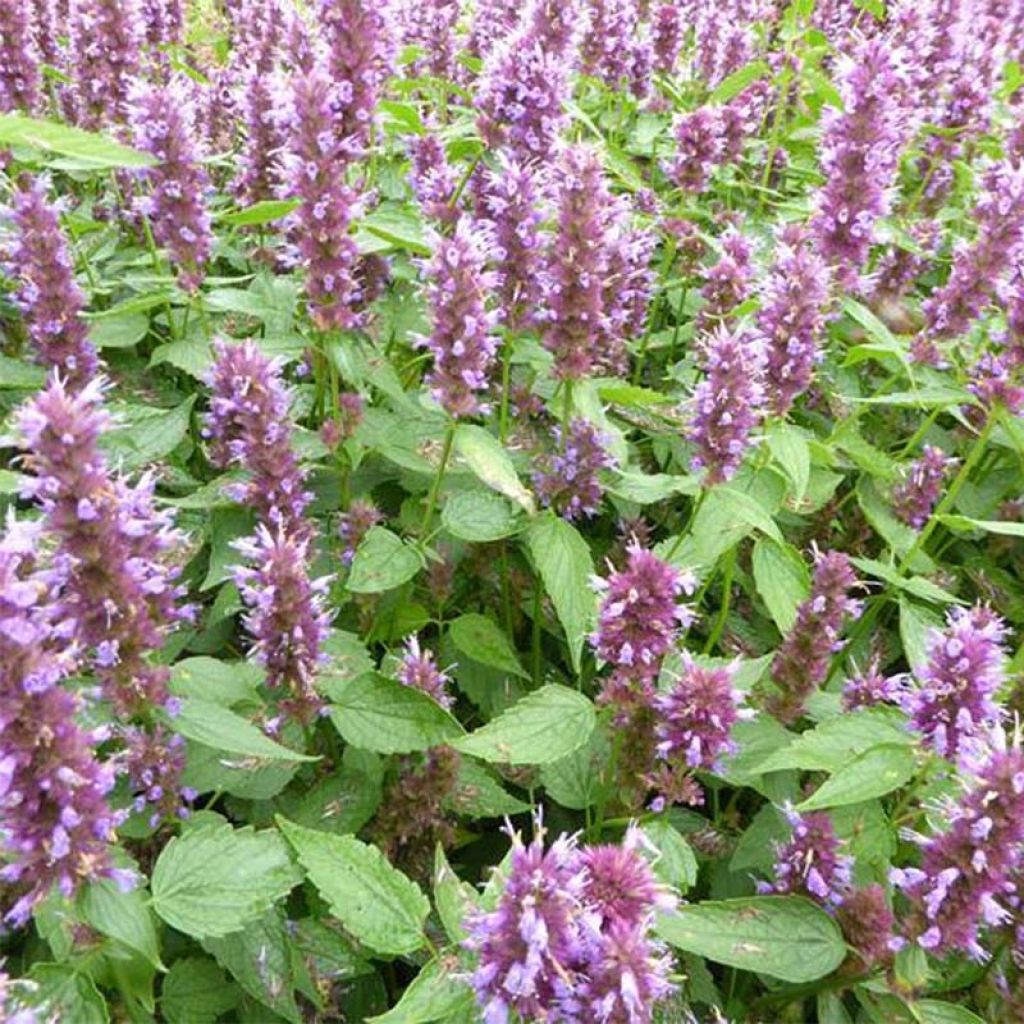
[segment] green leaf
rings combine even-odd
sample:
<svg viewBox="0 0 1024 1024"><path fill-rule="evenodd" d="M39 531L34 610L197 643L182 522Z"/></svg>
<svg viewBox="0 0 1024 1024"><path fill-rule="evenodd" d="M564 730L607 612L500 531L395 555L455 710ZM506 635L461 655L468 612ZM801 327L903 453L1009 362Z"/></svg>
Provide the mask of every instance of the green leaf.
<svg viewBox="0 0 1024 1024"><path fill-rule="evenodd" d="M170 1024L214 1024L220 1016L238 1005L241 995L237 987L228 980L220 968L210 959L203 957L190 957L177 960L163 982L160 1004L162 1013Z"/></svg>
<svg viewBox="0 0 1024 1024"><path fill-rule="evenodd" d="M594 569L589 547L578 531L570 524L552 514L546 514L531 523L526 535L526 545L565 632L573 670L580 672L583 643L596 617L597 609L596 596L591 585Z"/></svg>
<svg viewBox="0 0 1024 1024"><path fill-rule="evenodd" d="M180 712L168 720L176 732L208 747L235 755L263 760L298 762L314 762L321 758L296 752L269 738L254 724L220 704L192 697L182 700Z"/></svg>
<svg viewBox="0 0 1024 1024"><path fill-rule="evenodd" d="M93 320L89 327L89 338L97 348L131 348L145 337L149 329L149 317L141 313L127 313L119 316Z"/></svg>
<svg viewBox="0 0 1024 1024"><path fill-rule="evenodd" d="M475 543L488 543L510 536L520 528L520 517L503 497L490 491L473 490L456 493L446 503L442 511L442 520L446 529L456 537Z"/></svg>
<svg viewBox="0 0 1024 1024"><path fill-rule="evenodd" d="M527 513L533 514L535 507L533 497L523 485L505 449L495 437L482 427L469 424L461 424L456 428L454 445L457 453L478 479L489 487L520 505Z"/></svg>
<svg viewBox="0 0 1024 1024"><path fill-rule="evenodd" d="M651 505L678 495L695 495L699 490L699 483L696 477L622 471L616 474L613 483L608 489L611 494L640 505Z"/></svg>
<svg viewBox="0 0 1024 1024"><path fill-rule="evenodd" d="M755 60L745 65L725 78L708 96L708 103L714 105L724 104L738 95L754 82L770 74L772 70L765 60Z"/></svg>
<svg viewBox="0 0 1024 1024"><path fill-rule="evenodd" d="M45 1016L40 1015L38 1019L79 1024L109 1024L110 1019L105 1000L90 977L69 964L35 963L28 973L28 978L38 986L33 995L33 1002L45 1009Z"/></svg>
<svg viewBox="0 0 1024 1024"><path fill-rule="evenodd" d="M960 603L956 597L923 576L902 577L894 567L874 559L859 557L853 557L850 561L863 571L878 578L895 587L924 600L939 604Z"/></svg>
<svg viewBox="0 0 1024 1024"><path fill-rule="evenodd" d="M422 557L414 548L405 544L398 536L383 527L375 526L367 533L356 552L346 586L353 593L382 593L393 589L412 579L423 567Z"/></svg>
<svg viewBox="0 0 1024 1024"><path fill-rule="evenodd" d="M900 600L900 635L904 654L911 668L916 669L928 661L927 647L931 632L943 626L943 618L931 609L917 605L901 595Z"/></svg>
<svg viewBox="0 0 1024 1024"><path fill-rule="evenodd" d="M783 538L773 518L757 500L748 494L725 486L719 486L708 492L694 520L692 535L692 555L697 567L712 566L722 554L753 532L758 531L782 544Z"/></svg>
<svg viewBox="0 0 1024 1024"><path fill-rule="evenodd" d="M432 960L423 967L418 975L405 990L398 1004L385 1014L368 1018L368 1024L427 1024L445 1019L454 1014L470 1010L475 1004L474 994L464 975L457 978L438 960Z"/></svg>
<svg viewBox="0 0 1024 1024"><path fill-rule="evenodd" d="M938 1000L927 999L915 1001L911 1004L912 1010L920 1024L984 1024L984 1019L962 1005Z"/></svg>
<svg viewBox="0 0 1024 1024"><path fill-rule="evenodd" d="M451 867L445 855L442 844L438 843L435 850L433 885L434 901L442 924L451 943L460 943L468 936L464 924L468 912L479 910L479 900L477 891L468 883L461 880Z"/></svg>
<svg viewBox="0 0 1024 1024"><path fill-rule="evenodd" d="M100 134L85 131L68 125L27 117L18 113L0 114L0 147L22 146L73 158L85 169L141 168L155 165L158 161L149 154L137 151L114 141Z"/></svg>
<svg viewBox="0 0 1024 1024"><path fill-rule="evenodd" d="M462 727L454 717L427 694L376 673L369 673L330 687L334 704L330 713L331 720L346 742L362 749L388 754L413 752L450 742L463 734Z"/></svg>
<svg viewBox="0 0 1024 1024"><path fill-rule="evenodd" d="M263 914L298 883L299 877L280 836L270 831L256 832L249 828L236 830L227 824L209 824L192 828L183 835L171 839L159 856L152 874L152 907L168 925L196 938L218 937L238 931Z"/></svg>
<svg viewBox="0 0 1024 1024"><path fill-rule="evenodd" d="M117 940L138 953L157 969L164 970L160 957L159 941L145 891L137 887L125 893L113 880L104 879L90 885L83 893L81 904L83 917L88 924L98 931Z"/></svg>
<svg viewBox="0 0 1024 1024"><path fill-rule="evenodd" d="M544 764L559 760L586 743L595 727L596 717L592 703L584 695L560 685L548 685L527 695L493 721L452 744L458 750L486 761L516 764Z"/></svg>
<svg viewBox="0 0 1024 1024"><path fill-rule="evenodd" d="M288 200L264 200L238 210L233 210L219 214L218 220L233 226L253 226L266 224L281 219L301 205L299 200L290 199Z"/></svg>
<svg viewBox="0 0 1024 1024"><path fill-rule="evenodd" d="M841 767L810 797L797 806L797 810L804 811L854 804L882 796L904 785L913 775L915 762L913 749L909 746L892 744L872 747L857 756Z"/></svg>
<svg viewBox="0 0 1024 1024"><path fill-rule="evenodd" d="M562 806L576 810L582 810L597 803L602 795L602 771L610 752L610 745L605 729L599 725L593 731L587 743L565 757L540 767L540 779L549 797Z"/></svg>
<svg viewBox="0 0 1024 1024"><path fill-rule="evenodd" d="M799 506L806 493L810 476L810 449L805 435L801 430L785 422L779 422L772 425L767 435L769 449L792 483L791 497L794 505Z"/></svg>
<svg viewBox="0 0 1024 1024"><path fill-rule="evenodd" d="M754 546L752 554L752 569L756 587L780 633L787 634L794 627L798 606L808 597L810 590L810 576L807 566L796 550L789 544L780 544L767 538L760 538Z"/></svg>
<svg viewBox="0 0 1024 1024"><path fill-rule="evenodd" d="M478 662L519 677L529 679L529 675L522 668L504 632L490 619L478 613L467 613L451 622L449 628L451 639L460 652Z"/></svg>
<svg viewBox="0 0 1024 1024"><path fill-rule="evenodd" d="M420 949L425 941L423 926L430 912L430 903L417 885L389 864L381 851L350 836L339 836L304 828L278 816L278 825L296 852L310 879L330 906L332 912L353 936L381 954L404 955Z"/></svg>
<svg viewBox="0 0 1024 1024"><path fill-rule="evenodd" d="M105 433L102 444L126 468L137 468L159 460L170 454L188 435L192 408L198 396L192 395L177 407L169 410L141 406L124 409L115 418L117 426Z"/></svg>
<svg viewBox="0 0 1024 1024"><path fill-rule="evenodd" d="M643 825L643 831L657 852L653 860L654 871L660 880L671 886L680 893L684 893L696 884L698 873L698 865L695 854L685 839L666 817L660 816Z"/></svg>
<svg viewBox="0 0 1024 1024"><path fill-rule="evenodd" d="M973 529L1004 536L1024 537L1024 523L1005 520L980 520L960 515L945 514L939 517L940 521L952 529L963 532Z"/></svg>
<svg viewBox="0 0 1024 1024"><path fill-rule="evenodd" d="M257 689L265 674L261 667L249 661L224 661L205 656L182 659L171 667L170 690L175 696L195 698L227 706L241 702L255 700Z"/></svg>
<svg viewBox="0 0 1024 1024"><path fill-rule="evenodd" d="M799 896L761 896L699 903L680 907L673 913L658 916L657 930L661 938L677 948L704 956L713 961L798 984L817 980L833 971L845 959L846 947L841 932L831 917L809 900Z"/></svg>
<svg viewBox="0 0 1024 1024"><path fill-rule="evenodd" d="M530 805L508 793L484 766L468 758L463 758L459 767L459 773L455 788L444 800L444 807L458 814L468 815L475 818L508 816L527 812L531 809Z"/></svg>
<svg viewBox="0 0 1024 1024"><path fill-rule="evenodd" d="M423 223L414 207L410 204L382 203L360 220L357 226L357 241L362 253L371 253L398 249L422 256L430 255L431 250L425 238Z"/></svg>
<svg viewBox="0 0 1024 1024"><path fill-rule="evenodd" d="M0 389L15 389L36 390L42 388L46 381L46 372L43 367L30 364L22 360L9 357L0 353Z"/></svg>

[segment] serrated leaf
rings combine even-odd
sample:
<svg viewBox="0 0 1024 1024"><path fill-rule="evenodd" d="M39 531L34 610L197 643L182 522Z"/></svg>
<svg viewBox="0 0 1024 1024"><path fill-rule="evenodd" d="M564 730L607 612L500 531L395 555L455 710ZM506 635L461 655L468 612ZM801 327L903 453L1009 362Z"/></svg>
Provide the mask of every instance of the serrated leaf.
<svg viewBox="0 0 1024 1024"><path fill-rule="evenodd" d="M265 912L296 885L300 878L279 835L271 831L256 832L250 828L236 830L227 824L201 825L169 841L158 858L152 874L152 907L167 924L195 938L220 937L242 929Z"/></svg>
<svg viewBox="0 0 1024 1024"><path fill-rule="evenodd" d="M237 1006L241 995L237 987L229 981L214 961L208 958L189 957L176 960L163 982L160 1003L162 1013L170 1024L213 1024L221 1015Z"/></svg>
<svg viewBox="0 0 1024 1024"><path fill-rule="evenodd" d="M489 487L520 505L528 514L535 512L534 498L521 482L508 454L498 440L484 428L469 424L461 424L456 428L454 444L456 452L478 479Z"/></svg>
<svg viewBox="0 0 1024 1024"><path fill-rule="evenodd" d="M794 627L798 606L808 597L810 590L810 574L804 561L796 550L787 544L781 544L767 538L761 538L755 543L752 554L752 569L756 587L780 633L787 634Z"/></svg>
<svg viewBox="0 0 1024 1024"><path fill-rule="evenodd" d="M520 528L520 517L504 497L491 491L471 490L455 494L446 503L442 511L442 521L446 529L454 536L474 543L489 543L512 535Z"/></svg>
<svg viewBox="0 0 1024 1024"><path fill-rule="evenodd" d="M395 534L383 527L375 526L367 533L356 552L346 586L353 593L382 593L393 589L412 579L423 567L422 558L416 549L406 544Z"/></svg>
<svg viewBox="0 0 1024 1024"><path fill-rule="evenodd" d="M767 435L769 449L792 483L791 497L794 504L799 506L807 490L810 476L810 451L806 437L802 431L788 423L779 422L772 425Z"/></svg>
<svg viewBox="0 0 1024 1024"><path fill-rule="evenodd" d="M736 71L726 77L708 96L708 103L716 105L725 103L737 96L753 83L771 73L771 68L765 60L755 60L741 67Z"/></svg>
<svg viewBox="0 0 1024 1024"><path fill-rule="evenodd" d="M475 997L464 974L456 978L439 960L432 960L423 967L417 976L404 991L398 1003L388 1013L368 1018L367 1024L427 1024L445 1019L462 1010L468 1010L475 1005Z"/></svg>
<svg viewBox="0 0 1024 1024"><path fill-rule="evenodd" d="M117 426L103 434L102 444L124 468L137 468L161 459L170 454L188 435L192 408L198 396L192 395L177 407L168 410L141 406L124 409L116 418Z"/></svg>
<svg viewBox="0 0 1024 1024"><path fill-rule="evenodd" d="M234 226L253 226L266 224L280 219L286 216L300 205L300 201L293 199L285 200L264 200L241 209L224 212L218 215L217 219L222 222Z"/></svg>
<svg viewBox="0 0 1024 1024"><path fill-rule="evenodd" d="M915 760L912 748L906 745L889 744L870 748L839 767L831 777L810 797L796 806L800 812L859 803L882 796L904 785L913 776Z"/></svg>
<svg viewBox="0 0 1024 1024"><path fill-rule="evenodd" d="M680 907L674 913L658 915L657 931L661 938L678 948L739 969L768 975L796 984L814 981L828 974L842 962L846 954L846 946L839 928L831 917L809 900L799 896L761 896L699 903Z"/></svg>
<svg viewBox="0 0 1024 1024"><path fill-rule="evenodd" d="M564 520L549 514L537 518L530 526L526 535L526 545L565 632L573 670L580 672L583 643L596 617L597 601L591 585L594 569L589 547L577 530Z"/></svg>
<svg viewBox="0 0 1024 1024"><path fill-rule="evenodd" d="M893 567L874 559L859 557L854 557L850 560L857 568L884 581L893 586L924 600L942 604L961 603L957 597L924 577L918 576L904 577Z"/></svg>
<svg viewBox="0 0 1024 1024"><path fill-rule="evenodd" d="M428 695L394 680L375 673L369 673L330 687L334 704L330 712L332 722L345 740L354 746L380 753L408 753L450 742L463 734L462 727L453 716Z"/></svg>
<svg viewBox="0 0 1024 1024"><path fill-rule="evenodd" d="M957 531L980 530L989 533L1006 536L1024 537L1024 523L1007 520L980 520L961 515L944 514L938 518L945 525Z"/></svg>
<svg viewBox="0 0 1024 1024"><path fill-rule="evenodd" d="M459 767L459 773L455 787L443 803L445 807L457 813L479 818L490 817L503 817L527 812L531 809L530 805L507 792L486 767L468 758L463 758Z"/></svg>
<svg viewBox="0 0 1024 1024"><path fill-rule="evenodd" d="M351 934L379 953L401 955L414 952L424 945L423 926L430 912L430 904L418 886L388 862L381 851L350 836L338 836L301 827L279 816L277 822L312 882L330 906L332 912Z"/></svg>
<svg viewBox="0 0 1024 1024"><path fill-rule="evenodd" d="M90 885L83 893L81 905L83 917L94 929L117 940L138 953L157 969L164 969L160 957L159 942L154 921L143 889L137 888L124 892L113 880L103 879Z"/></svg>
<svg viewBox="0 0 1024 1024"><path fill-rule="evenodd" d="M261 667L249 661L225 661L205 656L198 656L177 661L171 668L170 689L175 696L194 698L227 706L254 699L259 685L265 674Z"/></svg>
<svg viewBox="0 0 1024 1024"><path fill-rule="evenodd" d="M516 764L545 764L562 758L586 743L595 727L596 719L593 705L584 695L554 683L527 695L493 721L451 744L458 750L486 761Z"/></svg>
<svg viewBox="0 0 1024 1024"><path fill-rule="evenodd" d="M193 697L182 700L179 712L169 720L174 730L184 736L213 749L236 755L264 760L295 762L314 762L321 758L300 753L275 742L249 721L218 703Z"/></svg>
<svg viewBox="0 0 1024 1024"><path fill-rule="evenodd" d="M474 887L459 878L449 864L442 845L438 842L435 852L433 883L434 899L440 919L451 942L460 944L468 934L463 925L469 912L479 910L478 894Z"/></svg>
<svg viewBox="0 0 1024 1024"><path fill-rule="evenodd" d="M900 595L900 635L904 654L911 668L916 669L927 662L928 641L933 630L941 628L943 624L942 617L930 609L918 605Z"/></svg>
<svg viewBox="0 0 1024 1024"><path fill-rule="evenodd" d="M149 329L149 318L141 313L128 313L115 317L111 317L95 320L89 326L89 338L97 348L131 348L145 337Z"/></svg>
<svg viewBox="0 0 1024 1024"><path fill-rule="evenodd" d="M449 626L450 637L460 652L478 662L519 677L529 679L529 675L522 668L504 632L490 619L478 613L467 613L452 621Z"/></svg>
<svg viewBox="0 0 1024 1024"><path fill-rule="evenodd" d="M698 866L695 854L685 839L666 817L657 817L643 825L643 831L657 852L653 859L654 872L663 882L671 886L682 895L696 884L698 873Z"/></svg>
<svg viewBox="0 0 1024 1024"><path fill-rule="evenodd" d="M540 779L549 797L562 806L576 810L582 810L597 803L602 795L602 771L610 752L610 745L605 729L598 725L593 731L587 743L565 757L541 766Z"/></svg>
<svg viewBox="0 0 1024 1024"><path fill-rule="evenodd" d="M90 132L69 125L28 117L18 113L0 114L0 147L23 146L73 158L84 169L106 170L120 168L140 168L152 166L158 162L151 155L127 147L101 134Z"/></svg>

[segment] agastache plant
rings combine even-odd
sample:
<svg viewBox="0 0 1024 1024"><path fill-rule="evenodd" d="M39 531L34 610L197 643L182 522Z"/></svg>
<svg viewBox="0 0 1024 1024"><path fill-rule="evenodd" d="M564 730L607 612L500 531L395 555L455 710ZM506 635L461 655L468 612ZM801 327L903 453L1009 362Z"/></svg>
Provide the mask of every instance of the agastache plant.
<svg viewBox="0 0 1024 1024"><path fill-rule="evenodd" d="M414 635L407 640L398 669L398 678L404 685L428 695L446 710L450 710L454 703L454 696L449 692L450 680L445 671L438 668L433 652L420 646L418 637Z"/></svg>
<svg viewBox="0 0 1024 1024"><path fill-rule="evenodd" d="M759 885L761 892L794 893L806 895L833 910L842 904L851 886L853 862L851 857L843 853L830 817L826 812L799 813L788 807L785 812L791 830L791 837L777 846L777 857L773 871L773 881Z"/></svg>
<svg viewBox="0 0 1024 1024"><path fill-rule="evenodd" d="M14 298L21 311L38 362L58 372L68 389L79 389L95 377L100 360L88 336L88 329L81 315L86 299L75 280L73 260L59 221L58 208L47 201L47 182L40 180L26 185L15 193L9 216L10 242L4 263L16 286Z"/></svg>
<svg viewBox="0 0 1024 1024"><path fill-rule="evenodd" d="M31 6L18 0L4 0L0 5L0 112L20 110L28 112L34 111L39 102L42 79L39 54L34 36Z"/></svg>
<svg viewBox="0 0 1024 1024"><path fill-rule="evenodd" d="M912 527L919 529L927 522L940 498L943 484L950 466L954 461L936 446L926 445L920 457L907 468L905 479L893 489L894 511L898 517Z"/></svg>
<svg viewBox="0 0 1024 1024"><path fill-rule="evenodd" d="M145 31L138 0L71 0L69 30L73 104L79 125L95 131L104 125L123 122L127 114L130 88L139 71Z"/></svg>
<svg viewBox="0 0 1024 1024"><path fill-rule="evenodd" d="M542 455L533 476L534 486L542 505L553 508L566 519L571 520L590 517L598 512L603 492L600 477L600 471L614 467L616 459L606 448L607 440L595 426L584 418L574 418L569 424L567 433L560 425L552 428L553 450Z"/></svg>

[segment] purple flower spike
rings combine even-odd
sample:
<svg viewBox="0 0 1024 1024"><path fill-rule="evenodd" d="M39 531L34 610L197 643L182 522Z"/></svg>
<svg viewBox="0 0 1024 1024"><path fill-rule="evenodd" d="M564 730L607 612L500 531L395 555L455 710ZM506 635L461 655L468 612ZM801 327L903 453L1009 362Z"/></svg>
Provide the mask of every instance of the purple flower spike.
<svg viewBox="0 0 1024 1024"><path fill-rule="evenodd" d="M674 131L677 148L675 159L671 168L671 174L677 185L686 192L700 193L707 187L711 174L724 158L724 146L720 114L716 108L702 107L693 111L680 114L675 121Z"/></svg>
<svg viewBox="0 0 1024 1024"><path fill-rule="evenodd" d="M905 933L925 950L940 954L959 950L982 962L990 956L980 943L979 934L985 927L993 928L1010 924L1014 917L1003 903L1014 891L1014 878L1024 863L1024 756L1019 748L1003 749L1000 737L983 761L975 767L974 777L964 797L948 808L949 829L923 841L921 868L893 869L892 878L910 900L911 912Z"/></svg>
<svg viewBox="0 0 1024 1024"><path fill-rule="evenodd" d="M416 199L427 216L442 224L452 224L459 218L459 212L453 201L459 182L459 175L448 161L444 145L435 128L428 127L428 133L415 138L409 146L412 164L410 180Z"/></svg>
<svg viewBox="0 0 1024 1024"><path fill-rule="evenodd" d="M488 388L488 377L498 346L496 333L497 313L488 309L488 299L499 286L498 275L489 268L496 254L492 233L486 225L474 224L468 217L462 217L450 237L435 235L433 239L434 255L423 265L428 279L427 293L432 325L432 332L418 343L433 356L433 365L426 378L433 396L452 417L472 416L487 410L479 395Z"/></svg>
<svg viewBox="0 0 1024 1024"><path fill-rule="evenodd" d="M893 490L893 504L896 515L907 524L918 529L925 525L939 499L948 469L956 460L948 457L941 449L928 445L923 448L922 456L909 466L904 481Z"/></svg>
<svg viewBox="0 0 1024 1024"><path fill-rule="evenodd" d="M142 0L142 13L147 42L153 48L184 44L185 16L183 0Z"/></svg>
<svg viewBox="0 0 1024 1024"><path fill-rule="evenodd" d="M33 30L31 4L19 0L3 0L0 4L0 112L17 111L32 112L39 105L42 78L40 67L40 55L37 50Z"/></svg>
<svg viewBox="0 0 1024 1024"><path fill-rule="evenodd" d="M345 85L333 80L326 66L319 62L308 73L296 76L284 101L282 128L286 137L286 150L283 160L284 194L300 199L300 206L288 217L287 224L294 248L294 260L305 269L310 316L319 329L352 329L362 322L357 310L362 297L357 275L359 252L351 232L352 221L359 213L358 197L345 178L352 157L350 136L345 136L343 121L349 110Z"/></svg>
<svg viewBox="0 0 1024 1024"><path fill-rule="evenodd" d="M322 649L331 618L324 608L324 594L329 584L329 578L310 580L307 570L308 541L286 534L280 526L275 535L262 523L254 536L235 544L236 549L256 567L235 568L234 579L249 610L244 619L245 627L254 640L253 653L257 661L266 668L268 687L280 689L285 695L281 704L283 711L307 725L320 713L323 703L314 686L317 671L325 660Z"/></svg>
<svg viewBox="0 0 1024 1024"><path fill-rule="evenodd" d="M860 613L860 602L849 597L849 592L860 585L846 554L839 552L816 553L810 597L798 607L796 622L778 650L771 665L771 677L778 690L769 696L766 705L769 712L786 724L794 723L804 712L806 700L826 679L833 654L843 646L840 637L845 620Z"/></svg>
<svg viewBox="0 0 1024 1024"><path fill-rule="evenodd" d="M721 326L703 340L700 358L706 377L698 386L692 399L692 417L688 437L697 449L692 461L693 469L706 469L706 482L709 486L728 480L738 469L751 442L751 434L762 418L764 356L760 340L741 329Z"/></svg>
<svg viewBox="0 0 1024 1024"><path fill-rule="evenodd" d="M664 74L670 74L674 71L681 50L683 29L683 5L672 0L658 4L652 18L652 45L654 56L653 66L655 70Z"/></svg>
<svg viewBox="0 0 1024 1024"><path fill-rule="evenodd" d="M707 271L707 279L700 292L706 303L700 311L699 327L705 330L729 318L736 306L745 300L750 290L753 269L751 261L753 250L750 240L736 229L730 229L721 238L721 258Z"/></svg>
<svg viewBox="0 0 1024 1024"><path fill-rule="evenodd" d="M692 579L633 542L628 549L628 561L625 569L613 572L607 580L594 580L602 598L597 629L590 639L599 657L627 677L645 682L653 682L659 673L662 661L675 641L679 625L688 625L692 620L692 611L677 601L683 592L692 592Z"/></svg>
<svg viewBox="0 0 1024 1024"><path fill-rule="evenodd" d="M923 734L926 744L942 756L956 761L966 754L971 743L998 724L1002 713L994 698L1003 678L1005 623L990 609L981 605L968 609L958 608L948 613L946 629L933 631L928 642L926 663L916 671L918 688L907 693L903 701L912 726Z"/></svg>
<svg viewBox="0 0 1024 1024"><path fill-rule="evenodd" d="M106 124L124 122L127 112L130 87L138 74L145 33L138 0L72 0L68 35L71 43L70 60L75 110L78 122L84 129L96 130Z"/></svg>
<svg viewBox="0 0 1024 1024"><path fill-rule="evenodd" d="M671 689L656 696L655 705L658 712L657 732L659 757L682 769L715 770L721 758L735 749L731 736L732 727L741 716L739 709L741 696L734 686L734 671L729 668L706 668L695 663L688 655L684 655L682 668Z"/></svg>
<svg viewBox="0 0 1024 1024"><path fill-rule="evenodd" d="M789 808L785 813L792 829L791 838L777 848L773 883L761 883L758 888L763 892L786 894L791 893L806 895L832 911L842 904L851 886L853 859L840 853L840 844L829 816L823 812L799 813Z"/></svg>
<svg viewBox="0 0 1024 1024"><path fill-rule="evenodd" d="M240 344L218 342L214 344L215 362L210 372L209 382L213 391L204 436L210 440L210 460L222 469L235 466L247 469L251 477L234 495L241 503L254 507L263 522L301 538L309 538L312 528L303 515L312 495L305 489L305 476L291 447L290 395L281 377L279 365L262 354L253 342L247 341Z"/></svg>
<svg viewBox="0 0 1024 1024"><path fill-rule="evenodd" d="M823 336L829 299L829 270L824 261L813 249L800 228L786 227L779 232L774 264L761 289L761 304L756 327L764 341L767 356L766 373L766 398L771 411L777 416L785 416L798 396L808 389L815 364L821 359L820 344Z"/></svg>
<svg viewBox="0 0 1024 1024"><path fill-rule="evenodd" d="M902 700L903 690L900 678L886 676L881 672L877 659L872 659L866 670L848 679L843 688L842 701L844 710L851 711L861 707L869 707L881 704L897 704Z"/></svg>
<svg viewBox="0 0 1024 1024"><path fill-rule="evenodd" d="M114 784L112 771L97 761L92 750L100 740L76 725L78 699L60 684L75 666L73 647L69 647L60 607L46 600L52 583L30 570L38 537L9 521L7 534L0 538L0 817L3 821L0 839L4 865L0 870L0 882L13 888L4 919L18 928L27 923L35 906L55 885L64 896L72 897L82 884L113 874L108 848L120 819L108 806L107 796Z"/></svg>
<svg viewBox="0 0 1024 1024"><path fill-rule="evenodd" d="M898 53L883 36L859 38L849 52L838 60L837 72L844 110L831 109L824 115L821 165L826 179L818 198L818 209L813 222L822 255L835 268L838 280L846 287L857 287L859 273L866 261L874 238L875 221L889 213L891 189L894 183L905 132L903 109L900 102L902 70Z"/></svg>
<svg viewBox="0 0 1024 1024"><path fill-rule="evenodd" d="M179 285L188 292L198 291L213 244L210 215L206 207L204 195L210 186L209 178L200 162L194 113L186 84L179 78L162 87L139 82L130 93L129 114L137 147L160 161L139 174L151 187L151 194L140 201L140 209L149 219L156 242L167 249L172 265L177 269Z"/></svg>
<svg viewBox="0 0 1024 1024"><path fill-rule="evenodd" d="M11 214L12 227L16 233L6 263L8 272L16 283L15 300L21 310L39 362L57 371L69 390L79 390L95 376L100 366L96 351L88 338L88 329L80 316L86 299L75 281L71 256L59 223L57 209L47 203L45 182L39 181L15 193Z"/></svg>
<svg viewBox="0 0 1024 1024"><path fill-rule="evenodd" d="M600 470L612 468L617 461L604 447L605 441L595 426L581 417L570 422L568 438L564 440L561 426L553 427L554 452L541 456L533 478L534 486L543 506L552 508L569 521L595 515L599 508L603 492L600 480Z"/></svg>
<svg viewBox="0 0 1024 1024"><path fill-rule="evenodd" d="M450 680L445 671L438 668L432 651L421 649L418 638L414 635L407 640L404 653L398 671L398 678L405 685L418 690L430 696L445 709L450 709L454 704L454 698L448 691Z"/></svg>
<svg viewBox="0 0 1024 1024"><path fill-rule="evenodd" d="M347 512L341 516L338 526L338 535L342 542L341 560L344 566L351 566L357 549L362 540L371 528L382 521L382 515L371 501L356 498L352 501Z"/></svg>

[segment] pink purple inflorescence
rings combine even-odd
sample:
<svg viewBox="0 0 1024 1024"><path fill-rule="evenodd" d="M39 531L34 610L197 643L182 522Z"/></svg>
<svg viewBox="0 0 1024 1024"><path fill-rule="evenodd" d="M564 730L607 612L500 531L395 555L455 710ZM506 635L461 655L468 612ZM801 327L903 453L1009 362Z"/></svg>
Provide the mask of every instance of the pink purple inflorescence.
<svg viewBox="0 0 1024 1024"><path fill-rule="evenodd" d="M599 472L615 466L615 459L606 449L607 440L595 426L581 417L570 421L567 435L559 425L552 428L553 450L540 457L533 479L535 489L542 505L552 508L566 519L573 520L594 516L599 508L603 492Z"/></svg>
<svg viewBox="0 0 1024 1024"><path fill-rule="evenodd" d="M940 497L947 472L953 460L937 447L926 445L921 456L908 467L905 478L893 491L893 507L897 516L909 525L919 529L927 522Z"/></svg>
<svg viewBox="0 0 1024 1024"><path fill-rule="evenodd" d="M760 883L761 892L805 894L832 910L842 904L851 884L853 859L842 853L840 843L829 815L823 812L810 812L802 814L787 808L786 816L791 829L791 838L778 845L772 883Z"/></svg>
<svg viewBox="0 0 1024 1024"><path fill-rule="evenodd" d="M454 698L449 691L450 680L445 671L438 668L433 652L421 648L418 638L414 635L407 640L398 669L398 678L403 684L426 694L447 710L454 705Z"/></svg>

